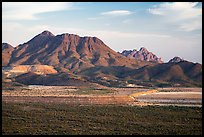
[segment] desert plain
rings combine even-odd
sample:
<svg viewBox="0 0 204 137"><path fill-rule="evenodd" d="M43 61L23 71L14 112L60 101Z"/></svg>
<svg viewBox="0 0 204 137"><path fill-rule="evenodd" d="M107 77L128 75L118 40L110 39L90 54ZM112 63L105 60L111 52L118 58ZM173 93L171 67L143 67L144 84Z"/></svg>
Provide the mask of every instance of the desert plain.
<svg viewBox="0 0 204 137"><path fill-rule="evenodd" d="M16 89L4 90L2 93L2 97L3 101L8 102L36 102L59 103L68 103L84 105L89 104L97 105L102 104L110 105L108 104L123 105L165 105L188 106L195 106L202 107L202 88L184 88L180 87L172 88L162 88L154 89L141 87L137 88L120 88L98 87L87 87L65 86L48 86L32 85L27 86L15 88Z"/></svg>

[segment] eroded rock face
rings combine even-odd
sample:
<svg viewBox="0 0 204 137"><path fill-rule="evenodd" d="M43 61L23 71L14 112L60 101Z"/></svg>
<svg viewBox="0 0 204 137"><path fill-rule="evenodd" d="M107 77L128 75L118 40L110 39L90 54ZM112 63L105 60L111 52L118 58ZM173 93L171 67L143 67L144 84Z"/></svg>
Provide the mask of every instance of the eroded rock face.
<svg viewBox="0 0 204 137"><path fill-rule="evenodd" d="M131 50L124 50L121 54L124 56L138 60L143 61L149 61L159 63L163 63L163 61L154 54L153 53L148 51L146 48L142 47L142 49L141 47L139 51L135 50L137 49Z"/></svg>
<svg viewBox="0 0 204 137"><path fill-rule="evenodd" d="M21 74L27 73L31 72L39 75L54 74L58 73L57 72L52 66L44 65L20 65L16 66L4 67L2 69L2 73L7 77L9 78L17 76Z"/></svg>
<svg viewBox="0 0 204 137"><path fill-rule="evenodd" d="M182 61L186 61L185 60L180 58L180 57L177 56L172 59L168 61L170 62L168 63L177 63Z"/></svg>

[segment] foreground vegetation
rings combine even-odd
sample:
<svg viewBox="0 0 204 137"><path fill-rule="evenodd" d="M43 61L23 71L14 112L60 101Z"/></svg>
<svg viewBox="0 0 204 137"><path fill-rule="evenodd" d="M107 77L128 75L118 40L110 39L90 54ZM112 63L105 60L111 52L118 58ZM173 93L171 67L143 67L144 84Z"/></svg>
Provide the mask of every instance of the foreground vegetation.
<svg viewBox="0 0 204 137"><path fill-rule="evenodd" d="M118 134L153 135L202 135L202 108L194 107L161 106L146 106L142 107L136 106L114 106L110 105L98 106L81 106L77 105L73 106L65 104L54 104L32 103L8 103L2 102L2 135L9 135L14 134L18 135L22 134L27 135L31 134L46 135L61 135L65 134L80 135L80 134L87 135L93 135L100 134L109 135Z"/></svg>

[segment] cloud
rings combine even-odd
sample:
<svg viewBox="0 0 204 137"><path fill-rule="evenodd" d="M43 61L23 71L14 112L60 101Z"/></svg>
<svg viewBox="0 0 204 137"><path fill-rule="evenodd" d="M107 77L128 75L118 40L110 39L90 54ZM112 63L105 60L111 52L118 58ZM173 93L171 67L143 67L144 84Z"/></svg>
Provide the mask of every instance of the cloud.
<svg viewBox="0 0 204 137"><path fill-rule="evenodd" d="M197 2L173 2L171 3L163 3L159 5L154 6L154 8L150 8L148 9L151 14L167 16L171 16L178 19L190 19L198 17L202 15L202 8L198 8L195 6L199 3Z"/></svg>
<svg viewBox="0 0 204 137"><path fill-rule="evenodd" d="M133 13L127 10L112 10L114 11L102 12L101 15L115 16L124 16L132 14Z"/></svg>
<svg viewBox="0 0 204 137"><path fill-rule="evenodd" d="M195 30L202 29L201 21L202 19L202 7L200 7L196 6L200 3L196 2L173 2L169 3L163 3L158 5L154 5L153 7L148 9L148 12L154 15L162 16L164 19L165 20L171 23L173 23L177 25L180 30L187 31L191 31Z"/></svg>
<svg viewBox="0 0 204 137"><path fill-rule="evenodd" d="M93 31L90 33L100 36L105 37L109 37L109 38L113 37L122 38L130 38L143 37L147 37L145 38L149 37L162 38L167 38L171 36L167 35L160 34L146 33L135 33L123 32L117 31L101 30L96 30L98 31Z"/></svg>
<svg viewBox="0 0 204 137"><path fill-rule="evenodd" d="M189 23L185 23L181 25L180 24L180 29L188 32L191 31L195 30L202 29L202 22L200 21L193 21Z"/></svg>
<svg viewBox="0 0 204 137"><path fill-rule="evenodd" d="M110 39L119 39L123 40L128 39L142 38L147 39L151 37L152 38L159 39L168 38L172 36L162 34L150 33L134 33L117 31L107 30L89 30L81 28L65 27L63 27L52 25L41 24L30 27L28 25L24 26L17 23L11 22L4 23L3 21L2 25L2 29L4 36L3 34L2 39L4 42L8 42L13 45L17 45L30 39L34 36L40 33L45 30L49 30L51 32L55 35L61 34L64 33L76 34L82 37L85 36L95 36L107 42L109 41L113 41ZM11 39L10 35L15 35L15 38L16 39ZM12 31L15 29L16 34ZM9 26L12 26L11 30L10 28L9 30ZM20 35L19 33L20 31Z"/></svg>
<svg viewBox="0 0 204 137"><path fill-rule="evenodd" d="M72 3L62 2L2 2L2 18L5 20L34 20L38 19L37 14L42 13L55 11L66 10L71 8L73 4Z"/></svg>
<svg viewBox="0 0 204 137"><path fill-rule="evenodd" d="M47 25L39 25L35 26L31 27L33 28L29 28L29 31L34 31L38 33L39 33L44 30L50 30L53 34L57 34L67 33L76 34L82 36L95 36L99 38L103 39L103 37L107 37L110 38L114 37L121 38L128 38L145 37L163 38L167 38L171 37L171 36L163 34L149 33L137 33L123 32L119 31L105 30L89 30L80 28L66 27L53 26ZM107 24L105 25L109 25L111 24Z"/></svg>

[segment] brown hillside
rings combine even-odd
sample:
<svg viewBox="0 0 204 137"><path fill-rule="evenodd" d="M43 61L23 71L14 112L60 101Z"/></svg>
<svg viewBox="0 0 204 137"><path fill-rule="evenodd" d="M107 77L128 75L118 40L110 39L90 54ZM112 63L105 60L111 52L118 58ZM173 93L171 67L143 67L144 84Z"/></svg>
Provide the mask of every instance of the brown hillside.
<svg viewBox="0 0 204 137"><path fill-rule="evenodd" d="M183 84L187 83L199 85L201 86L202 84L202 65L200 64L196 64L191 62L183 61L185 62L173 63L164 63L153 66L148 66L142 67L138 69L134 70L130 70L123 74L122 75L121 77L136 80L153 82L156 81L170 82Z"/></svg>
<svg viewBox="0 0 204 137"><path fill-rule="evenodd" d="M42 65L19 65L17 66L3 67L2 70L3 75L7 78L12 78L25 73L32 73L40 75L54 74L59 73L52 67L54 66Z"/></svg>
<svg viewBox="0 0 204 137"><path fill-rule="evenodd" d="M147 62L142 62L138 63L138 61L131 59L125 57L114 51L106 45L99 39L95 37L81 37L77 35L65 33L65 34L55 36L50 32L44 31L29 41L21 45L17 46L13 52L11 60L9 65L29 65L40 64L53 66L58 67L62 67L71 70L80 70L96 66L125 66L137 68L151 63Z"/></svg>
<svg viewBox="0 0 204 137"><path fill-rule="evenodd" d="M2 43L2 66L7 66L10 60L12 53L14 49L15 48L10 45L11 44L6 43Z"/></svg>

